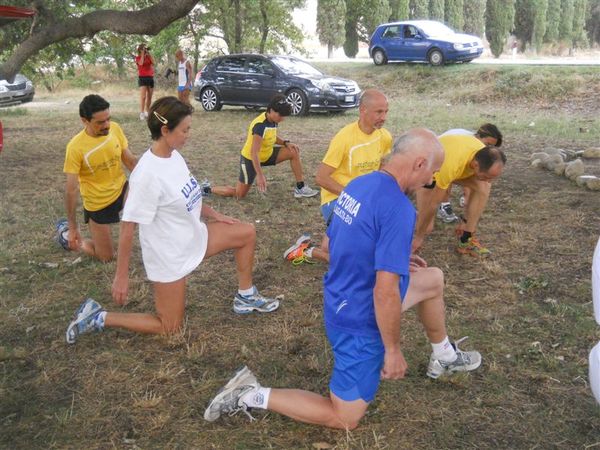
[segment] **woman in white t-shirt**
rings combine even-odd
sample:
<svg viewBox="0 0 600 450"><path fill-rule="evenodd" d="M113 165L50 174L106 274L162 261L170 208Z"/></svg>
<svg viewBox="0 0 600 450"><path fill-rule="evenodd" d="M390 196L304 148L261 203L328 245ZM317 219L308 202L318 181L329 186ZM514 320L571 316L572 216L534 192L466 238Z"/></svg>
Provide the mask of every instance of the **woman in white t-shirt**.
<svg viewBox="0 0 600 450"><path fill-rule="evenodd" d="M139 223L139 234L144 266L149 280L153 282L156 314L107 312L93 299L84 300L66 332L67 343L74 343L80 334L109 327L119 327L142 333L163 334L178 331L184 320L186 277L206 258L230 249L235 251L239 288L233 300L233 308L236 313L245 314L253 311L271 312L279 308L278 300L262 297L251 281L256 237L254 226L221 214L203 204L201 186L190 172L179 151L189 138L192 108L174 97L163 97L152 105L149 112L148 125L153 141L152 146L141 157L129 180L129 192L122 216L116 273L112 287L112 297L117 304L124 305L127 299L129 279L129 263L135 226Z"/></svg>

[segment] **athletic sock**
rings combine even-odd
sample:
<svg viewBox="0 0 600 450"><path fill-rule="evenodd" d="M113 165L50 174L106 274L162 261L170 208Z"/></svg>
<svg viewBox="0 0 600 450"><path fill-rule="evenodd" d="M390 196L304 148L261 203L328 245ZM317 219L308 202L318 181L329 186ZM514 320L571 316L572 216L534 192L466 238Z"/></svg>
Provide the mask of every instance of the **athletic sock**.
<svg viewBox="0 0 600 450"><path fill-rule="evenodd" d="M441 202L440 204L440 208L443 209L446 205L450 205L450 202Z"/></svg>
<svg viewBox="0 0 600 450"><path fill-rule="evenodd" d="M452 362L457 359L457 355L455 349L450 342L447 335L442 342L438 343L431 343L432 348L433 352L433 358L439 360L446 362Z"/></svg>
<svg viewBox="0 0 600 450"><path fill-rule="evenodd" d="M271 388L260 387L257 389L253 389L248 392L241 397L240 401L250 408L254 408L267 409L271 390Z"/></svg>
<svg viewBox="0 0 600 450"><path fill-rule="evenodd" d="M238 294L245 297L250 296L255 293L255 289L254 285L249 288L244 290L245 289L238 289Z"/></svg>
<svg viewBox="0 0 600 450"><path fill-rule="evenodd" d="M472 232L464 231L460 239L461 244L462 243L466 243L472 236Z"/></svg>
<svg viewBox="0 0 600 450"><path fill-rule="evenodd" d="M302 189L305 185L304 181L299 181L301 182L297 182L296 185L297 189Z"/></svg>
<svg viewBox="0 0 600 450"><path fill-rule="evenodd" d="M304 256L309 257L307 258L312 258L314 248L315 248L314 246L310 246L304 250Z"/></svg>

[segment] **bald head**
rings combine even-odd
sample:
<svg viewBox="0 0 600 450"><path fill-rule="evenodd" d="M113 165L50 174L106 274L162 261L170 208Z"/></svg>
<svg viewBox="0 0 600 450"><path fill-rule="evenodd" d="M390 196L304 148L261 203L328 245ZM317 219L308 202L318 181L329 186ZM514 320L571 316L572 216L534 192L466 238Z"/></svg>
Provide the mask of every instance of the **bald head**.
<svg viewBox="0 0 600 450"><path fill-rule="evenodd" d="M409 193L432 182L433 173L439 170L444 160L444 150L434 133L424 128L416 128L408 131L395 140L392 150L386 157L384 161L384 169L395 176L405 192Z"/></svg>
<svg viewBox="0 0 600 450"><path fill-rule="evenodd" d="M380 129L384 126L389 108L387 98L381 91L374 89L368 89L363 92L360 100L359 113L359 126L364 133L369 134L373 133L375 130Z"/></svg>

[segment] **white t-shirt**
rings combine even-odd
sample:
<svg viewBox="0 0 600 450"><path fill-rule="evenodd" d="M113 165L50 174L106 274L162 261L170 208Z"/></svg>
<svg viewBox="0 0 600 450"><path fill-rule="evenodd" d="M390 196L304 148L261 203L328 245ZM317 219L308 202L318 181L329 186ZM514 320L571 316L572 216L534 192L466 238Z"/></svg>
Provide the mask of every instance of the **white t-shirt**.
<svg viewBox="0 0 600 450"><path fill-rule="evenodd" d="M175 149L169 158L161 158L147 150L139 160L130 177L129 191L121 220L139 223L139 234L144 265L149 280L159 282L171 282L182 278L190 273L200 264L206 252L208 235L207 228L200 218L202 203L202 193L197 181L190 172L181 154Z"/></svg>
<svg viewBox="0 0 600 450"><path fill-rule="evenodd" d="M178 63L178 86L182 87L187 85L188 81L187 67L186 66L188 60L187 59L183 61Z"/></svg>
<svg viewBox="0 0 600 450"><path fill-rule="evenodd" d="M596 322L600 325L600 239L599 237L595 250L593 258L592 267L592 291L593 303L595 315Z"/></svg>
<svg viewBox="0 0 600 450"><path fill-rule="evenodd" d="M471 136L475 134L474 132L464 129L450 129L441 134L440 137L442 136L453 135L471 135Z"/></svg>

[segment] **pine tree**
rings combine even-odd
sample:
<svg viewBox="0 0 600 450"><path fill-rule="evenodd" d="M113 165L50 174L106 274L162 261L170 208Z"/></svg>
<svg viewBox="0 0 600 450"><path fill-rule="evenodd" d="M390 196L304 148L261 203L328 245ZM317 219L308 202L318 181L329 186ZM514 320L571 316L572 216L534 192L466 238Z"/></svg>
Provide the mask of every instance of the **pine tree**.
<svg viewBox="0 0 600 450"><path fill-rule="evenodd" d="M561 0L548 0L548 5L546 17L546 32L544 38L544 42L552 43L557 42L559 38L559 34L561 15Z"/></svg>
<svg viewBox="0 0 600 450"><path fill-rule="evenodd" d="M445 0L430 0L429 7L429 17L433 20L444 21L445 7Z"/></svg>
<svg viewBox="0 0 600 450"><path fill-rule="evenodd" d="M457 32L462 32L464 27L464 14L463 9L464 4L463 0L445 0L445 21L448 26Z"/></svg>
<svg viewBox="0 0 600 450"><path fill-rule="evenodd" d="M391 10L388 0L362 0L359 18L359 40L367 43L378 25L388 20Z"/></svg>
<svg viewBox="0 0 600 450"><path fill-rule="evenodd" d="M589 0L589 15L587 19L586 29L588 33L590 42L594 44L600 43L600 0Z"/></svg>
<svg viewBox="0 0 600 450"><path fill-rule="evenodd" d="M487 0L486 15L486 36L490 44L491 51L495 57L499 57L502 53L508 36L510 32L513 28L515 11L515 4L514 0Z"/></svg>
<svg viewBox="0 0 600 450"><path fill-rule="evenodd" d="M429 0L411 0L411 18L416 20L421 19L429 19Z"/></svg>
<svg viewBox="0 0 600 450"><path fill-rule="evenodd" d="M361 8L362 2L359 0L346 0L345 32L345 40L343 46L345 55L350 58L354 58L358 52L358 44L359 40L358 29L358 23L361 12Z"/></svg>
<svg viewBox="0 0 600 450"><path fill-rule="evenodd" d="M317 33L320 41L323 45L327 45L328 51L328 58L332 57L334 48L340 47L344 43L345 29L346 4L345 0L318 0L317 11Z"/></svg>
<svg viewBox="0 0 600 450"><path fill-rule="evenodd" d="M391 8L391 12L389 20L392 21L406 20L409 18L410 8L410 0L390 0L389 3Z"/></svg>
<svg viewBox="0 0 600 450"><path fill-rule="evenodd" d="M531 42L533 27L533 22L535 14L535 6L536 0L515 0L515 9L514 32L515 36L523 43L527 43Z"/></svg>
<svg viewBox="0 0 600 450"><path fill-rule="evenodd" d="M588 45L588 40L585 27L586 15L588 8L587 0L575 0L574 5L573 32L572 37L573 47L584 47Z"/></svg>
<svg viewBox="0 0 600 450"><path fill-rule="evenodd" d="M559 29L559 39L562 41L566 41L570 43L572 41L573 33L574 4L574 0L561 0L561 13Z"/></svg>
<svg viewBox="0 0 600 450"><path fill-rule="evenodd" d="M536 52L541 50L545 33L546 35L547 18L548 4L548 0L534 0L534 14L532 36L531 42Z"/></svg>
<svg viewBox="0 0 600 450"><path fill-rule="evenodd" d="M483 38L485 29L485 22L486 0L466 0L464 3L464 33L473 34Z"/></svg>

